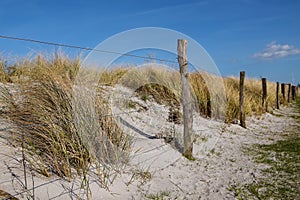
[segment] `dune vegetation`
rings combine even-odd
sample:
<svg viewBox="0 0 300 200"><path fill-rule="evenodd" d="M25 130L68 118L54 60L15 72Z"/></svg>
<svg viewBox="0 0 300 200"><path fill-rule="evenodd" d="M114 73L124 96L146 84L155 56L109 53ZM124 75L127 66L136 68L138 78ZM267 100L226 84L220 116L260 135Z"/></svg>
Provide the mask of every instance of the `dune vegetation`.
<svg viewBox="0 0 300 200"><path fill-rule="evenodd" d="M105 170L112 169L116 169L120 166L120 162L112 161L112 155L122 155L122 162L126 162L131 143L130 138L125 135L115 122L112 116L100 117L97 124L98 129L94 128L94 133L93 137L99 138L99 146L103 147L96 150L100 152L91 152L88 145L85 145L82 139L88 128L96 125L83 121L81 117L74 118L74 103L72 86L80 65L80 59L75 59L71 60L67 56L59 55L54 55L48 59L40 55L30 60L25 59L10 66L5 66L5 61L1 62L0 78L2 83L0 86L0 117L8 121L10 125L10 134L6 137L16 146L22 148L26 154L26 160L33 169L46 176L54 174L71 180L74 174L85 175L92 164L100 169L98 174L105 184ZM95 105L96 111L99 116L106 115L112 113L104 100L99 97L95 99ZM101 159L96 162L95 153L100 154ZM89 122L95 122L91 119ZM114 157L115 160L120 158Z"/></svg>
<svg viewBox="0 0 300 200"><path fill-rule="evenodd" d="M60 53L49 56L38 55L32 59L26 58L12 64L7 64L6 60L1 57L0 68L0 103L1 107L0 114L2 118L8 120L11 125L11 133L9 137L13 144L22 148L27 154L27 159L33 168L46 176L54 174L64 177L71 178L74 171L78 174L85 174L91 165L95 163L97 155L101 155L99 167L117 167L122 163L126 163L130 152L131 140L117 124L112 116L99 117L98 123L93 138L101 138L102 143L92 144L96 146L105 146L92 153L82 140L82 136L94 125L86 125L90 122L95 124L94 120L78 122L81 118L74 119L73 85L80 66L80 58L71 59L65 55ZM176 118L180 118L180 76L178 72L152 67L146 69L142 72L133 67L119 68L100 72L98 88L99 94L95 100L96 113L100 116L111 114L108 102L100 96L104 86L112 87L117 84L122 84L127 87L135 89L140 99L147 100L149 96L159 103L175 107ZM197 107L197 112L204 117L210 117L212 112L216 112L211 107L211 101L208 86L200 72L192 72L190 76L190 81ZM247 116L263 114L261 80L245 79L245 111ZM226 107L226 122L230 123L239 118L239 79L234 77L223 78L227 100ZM275 108L275 83L268 82L268 96L267 100L270 111ZM142 85L144 80L153 84ZM157 80L163 80L163 85L159 84ZM105 177L102 172L99 176Z"/></svg>

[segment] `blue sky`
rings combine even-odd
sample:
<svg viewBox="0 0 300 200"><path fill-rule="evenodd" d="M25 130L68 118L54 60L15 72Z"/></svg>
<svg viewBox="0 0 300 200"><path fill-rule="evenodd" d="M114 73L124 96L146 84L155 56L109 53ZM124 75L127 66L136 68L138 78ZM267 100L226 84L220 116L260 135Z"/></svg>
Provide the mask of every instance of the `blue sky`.
<svg viewBox="0 0 300 200"><path fill-rule="evenodd" d="M101 42L113 35L130 29L144 27L162 27L182 32L195 40L203 46L213 59L223 76L233 75L238 76L240 70L245 70L247 76L258 78L265 77L273 81L300 83L300 1L254 0L207 0L183 1L175 0L171 1L157 0L147 1L139 0L116 1L118 0L102 1L74 0L70 1L64 0L53 0L49 1L37 0L0 0L0 35L7 35L88 47L95 47ZM30 52L50 51L56 48L37 44L0 39L0 51L5 55L24 55ZM64 49L71 54L78 53L78 50Z"/></svg>

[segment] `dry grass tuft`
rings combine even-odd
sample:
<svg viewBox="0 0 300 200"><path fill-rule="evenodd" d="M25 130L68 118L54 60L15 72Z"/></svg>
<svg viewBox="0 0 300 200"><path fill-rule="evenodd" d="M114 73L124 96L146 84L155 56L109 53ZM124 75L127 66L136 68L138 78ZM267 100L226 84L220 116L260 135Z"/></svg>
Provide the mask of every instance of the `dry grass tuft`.
<svg viewBox="0 0 300 200"><path fill-rule="evenodd" d="M168 69L164 66L152 63L153 64L148 64L142 67L137 68L137 67L128 68L128 71L123 75L121 79L119 79L118 84L120 84L126 87L133 89L133 91L137 90L138 88L147 84L154 84L159 85L170 90L170 93L174 93L175 96L178 97L180 96L180 87L181 89L180 80L180 76L179 72L178 72Z"/></svg>
<svg viewBox="0 0 300 200"><path fill-rule="evenodd" d="M100 73L99 84L100 85L109 86L113 86L118 83L118 81L131 69L129 68L115 68L117 69L109 70L105 70Z"/></svg>
<svg viewBox="0 0 300 200"><path fill-rule="evenodd" d="M198 107L198 110L201 115L211 117L211 112L209 111L211 108L210 102L211 104L208 88L202 74L198 73L191 73L190 76L190 81L192 89L196 98L197 103Z"/></svg>
<svg viewBox="0 0 300 200"><path fill-rule="evenodd" d="M63 177L71 178L71 168L82 169L87 167L90 156L88 152L82 144L78 135L72 119L72 101L70 82L65 79L63 80L59 77L44 74L44 79L38 82L24 83L15 87L15 93L11 94L7 88L5 93L1 92L1 97L5 99L5 107L7 110L4 117L8 118L13 128L11 135L11 139L15 141L18 146L23 146L29 155L28 160L35 169L46 176L49 176L53 173Z"/></svg>
<svg viewBox="0 0 300 200"><path fill-rule="evenodd" d="M6 71L6 65L7 67L6 61L5 59L1 57L1 54L0 56L0 81L1 83L5 83L10 82L10 78L9 75Z"/></svg>
<svg viewBox="0 0 300 200"><path fill-rule="evenodd" d="M15 76L17 72L23 71L11 86L4 85L0 87L0 102L2 107L0 115L4 118L8 119L12 127L10 138L17 146L23 147L27 154L27 160L35 170L46 176L53 174L71 179L75 171L81 175L85 175L91 165L94 163L100 168L107 167L110 169L116 169L120 164L128 161L128 155L130 150L131 140L122 130L117 124L115 120L112 116L108 116L111 112L106 102L98 95L95 100L93 105L76 104L74 100L74 80L80 65L79 59L72 60L66 57L56 55L53 59L49 60L39 55L32 60L27 60L25 65L15 70L11 75ZM78 117L78 108L85 112L83 116ZM91 139L90 143L86 143L83 136L87 136ZM94 116L90 116L89 112L94 109L96 111ZM94 108L87 108L84 106L91 106Z"/></svg>
<svg viewBox="0 0 300 200"><path fill-rule="evenodd" d="M80 65L80 58L71 59L60 51L56 53L48 56L39 54L32 59L28 57L21 59L17 59L12 65L7 65L4 59L0 59L0 78L1 82L19 83L23 83L29 81L36 80L40 80L44 78L43 76L49 72L49 69L53 73L67 79L74 80L78 72ZM2 79L5 78L5 81Z"/></svg>
<svg viewBox="0 0 300 200"><path fill-rule="evenodd" d="M180 106L180 102L177 96L168 88L163 85L162 85L155 83L148 83L136 89L135 92L139 95L141 99L146 100L151 96L157 103L166 105L178 107Z"/></svg>

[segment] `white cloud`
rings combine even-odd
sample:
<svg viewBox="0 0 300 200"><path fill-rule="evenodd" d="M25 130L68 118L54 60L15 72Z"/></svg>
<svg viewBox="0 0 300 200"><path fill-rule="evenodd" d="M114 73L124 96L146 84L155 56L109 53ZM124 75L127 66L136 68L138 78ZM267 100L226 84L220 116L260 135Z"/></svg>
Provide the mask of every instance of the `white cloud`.
<svg viewBox="0 0 300 200"><path fill-rule="evenodd" d="M272 59L281 58L292 55L300 54L300 49L294 47L294 46L286 44L278 44L274 41L272 42L266 46L266 47L262 52L256 53L253 56L253 57L261 59Z"/></svg>

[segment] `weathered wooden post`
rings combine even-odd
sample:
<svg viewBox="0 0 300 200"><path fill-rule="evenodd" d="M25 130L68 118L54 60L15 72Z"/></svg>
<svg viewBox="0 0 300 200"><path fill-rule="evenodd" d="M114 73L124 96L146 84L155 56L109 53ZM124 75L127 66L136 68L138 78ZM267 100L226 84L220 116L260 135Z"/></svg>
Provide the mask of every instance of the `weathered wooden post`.
<svg viewBox="0 0 300 200"><path fill-rule="evenodd" d="M276 85L276 108L279 109L279 82L277 82Z"/></svg>
<svg viewBox="0 0 300 200"><path fill-rule="evenodd" d="M240 74L240 91L239 95L240 111L240 125L245 128L246 128L245 118L244 105L244 85L245 71L241 71Z"/></svg>
<svg viewBox="0 0 300 200"><path fill-rule="evenodd" d="M291 84L289 82L288 87L288 104L290 102L291 90Z"/></svg>
<svg viewBox="0 0 300 200"><path fill-rule="evenodd" d="M295 100L296 98L296 86L293 85L292 88L292 100Z"/></svg>
<svg viewBox="0 0 300 200"><path fill-rule="evenodd" d="M187 40L179 39L177 48L178 54L178 62L180 66L181 81L182 89L182 98L181 98L183 107L183 111L184 133L183 135L184 139L184 143L183 154L186 158L191 159L193 159L192 153L193 151L193 128L192 130L193 122L193 107L192 103L190 83L189 79L188 66L188 62L186 56Z"/></svg>
<svg viewBox="0 0 300 200"><path fill-rule="evenodd" d="M285 84L283 83L281 83L281 91L283 98L283 105L285 102Z"/></svg>
<svg viewBox="0 0 300 200"><path fill-rule="evenodd" d="M210 97L209 90L207 90L207 105L206 103L207 109L207 117L211 118L212 114L211 105L211 101Z"/></svg>
<svg viewBox="0 0 300 200"><path fill-rule="evenodd" d="M262 78L262 93L263 91L262 98L262 108L264 112L267 112L268 111L267 98L267 85L266 78Z"/></svg>

